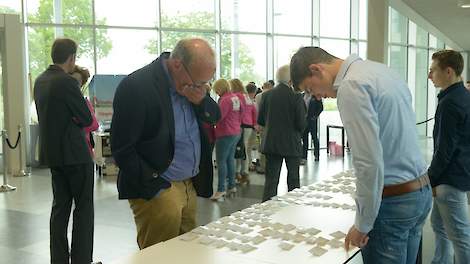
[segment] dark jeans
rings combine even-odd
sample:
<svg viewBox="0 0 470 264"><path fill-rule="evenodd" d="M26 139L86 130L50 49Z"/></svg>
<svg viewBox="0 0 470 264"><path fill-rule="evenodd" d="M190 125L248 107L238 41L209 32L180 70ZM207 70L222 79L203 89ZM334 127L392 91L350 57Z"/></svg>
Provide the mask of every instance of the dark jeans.
<svg viewBox="0 0 470 264"><path fill-rule="evenodd" d="M265 183L263 197L263 202L268 200L273 197L277 195L277 189L279 181L281 168L283 160L285 160L288 172L287 178L288 190L289 191L300 187L299 174L300 157L287 157L276 155L266 154L266 168Z"/></svg>
<svg viewBox="0 0 470 264"><path fill-rule="evenodd" d="M303 144L303 159L307 159L308 143L308 134L310 133L311 136L313 141L314 147L314 155L315 159L319 159L319 141L317 133L317 123L316 121L312 123L308 125L308 126L305 130L302 138Z"/></svg>
<svg viewBox="0 0 470 264"><path fill-rule="evenodd" d="M56 167L51 168L52 178L53 200L50 222L50 244L51 264L57 264L70 263L69 258L72 264L88 264L92 262L93 246L94 217L93 194L94 179L93 176L93 163L84 164ZM67 235L68 224L73 200L75 206L73 214L73 225L71 251L69 255L69 249Z"/></svg>

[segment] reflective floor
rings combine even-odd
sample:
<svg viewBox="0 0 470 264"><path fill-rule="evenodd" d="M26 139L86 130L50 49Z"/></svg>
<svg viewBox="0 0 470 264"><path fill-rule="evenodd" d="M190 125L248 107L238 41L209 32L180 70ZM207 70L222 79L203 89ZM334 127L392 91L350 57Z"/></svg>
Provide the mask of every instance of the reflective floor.
<svg viewBox="0 0 470 264"><path fill-rule="evenodd" d="M44 264L49 263L49 217L52 198L50 176L49 171L44 169L34 169L31 177L15 178L9 178L9 183L17 187L16 191L8 193L0 193L0 253L1 263L30 264ZM137 250L135 228L132 215L126 200L117 200L116 177L107 176L95 179L95 245L94 255L96 260L100 260L104 263L127 255ZM207 199L198 199L198 224L204 224L261 201L264 179L264 175L251 173L251 185L240 187L236 195L221 202L213 202ZM346 157L327 156L326 151L322 149L319 162L314 162L311 151L306 166L300 167L301 185L307 185L328 177L351 167L351 157L346 152ZM429 263L432 255L433 239L432 231L427 223L424 234L424 263ZM278 191L280 195L287 191L286 175L287 171L283 165ZM427 140L422 140L422 148L428 161L431 157L431 142Z"/></svg>

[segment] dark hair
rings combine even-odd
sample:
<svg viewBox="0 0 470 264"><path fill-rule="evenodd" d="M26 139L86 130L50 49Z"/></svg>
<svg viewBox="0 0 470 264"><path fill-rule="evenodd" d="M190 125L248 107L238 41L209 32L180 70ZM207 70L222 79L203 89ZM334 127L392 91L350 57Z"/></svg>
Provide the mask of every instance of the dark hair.
<svg viewBox="0 0 470 264"><path fill-rule="evenodd" d="M273 86L275 86L275 82L272 80L267 81Z"/></svg>
<svg viewBox="0 0 470 264"><path fill-rule="evenodd" d="M295 88L306 78L311 75L309 67L312 64L324 63L328 64L333 62L333 60L338 58L318 47L309 46L300 48L293 56L290 63L290 72L292 84Z"/></svg>
<svg viewBox="0 0 470 264"><path fill-rule="evenodd" d="M71 39L65 38L60 38L55 40L52 46L51 53L51 57L54 64L61 64L65 63L70 56L76 54L77 50L77 46L76 42Z"/></svg>
<svg viewBox="0 0 470 264"><path fill-rule="evenodd" d="M436 60L437 63L439 67L443 70L449 67L453 69L456 75L456 76L460 76L463 70L463 67L464 63L462 55L458 52L453 50L440 50L442 51L435 52L432 56L432 60Z"/></svg>
<svg viewBox="0 0 470 264"><path fill-rule="evenodd" d="M250 93L255 93L257 90L257 88L255 84L251 82L247 84L246 87L247 93L252 94Z"/></svg>

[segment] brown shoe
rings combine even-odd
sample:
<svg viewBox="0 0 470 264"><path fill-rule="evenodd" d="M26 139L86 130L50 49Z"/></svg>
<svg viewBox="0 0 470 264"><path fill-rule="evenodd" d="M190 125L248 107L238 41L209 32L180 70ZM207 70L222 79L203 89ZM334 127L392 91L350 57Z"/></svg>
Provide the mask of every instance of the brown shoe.
<svg viewBox="0 0 470 264"><path fill-rule="evenodd" d="M249 185L250 183L249 175L247 173L243 173L245 174L242 174L240 181L241 186L242 185L245 184Z"/></svg>

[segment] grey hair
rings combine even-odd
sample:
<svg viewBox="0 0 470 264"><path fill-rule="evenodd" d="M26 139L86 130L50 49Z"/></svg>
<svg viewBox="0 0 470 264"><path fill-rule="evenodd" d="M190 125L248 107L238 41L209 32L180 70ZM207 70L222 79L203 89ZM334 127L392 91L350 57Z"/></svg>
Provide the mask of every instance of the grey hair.
<svg viewBox="0 0 470 264"><path fill-rule="evenodd" d="M312 64L317 64L321 63L330 64L337 58L321 48L315 47L309 46L311 47L303 47L298 50L293 56L290 63L290 72L293 86L296 87L306 78L311 75L309 67Z"/></svg>
<svg viewBox="0 0 470 264"><path fill-rule="evenodd" d="M180 59L185 65L189 65L193 60L193 55L189 48L189 40L191 39L183 39L179 41L178 42L171 53L170 58L175 59Z"/></svg>
<svg viewBox="0 0 470 264"><path fill-rule="evenodd" d="M279 68L278 69L276 73L276 78L278 82L288 83L291 79L290 72L290 66L288 65L284 65Z"/></svg>
<svg viewBox="0 0 470 264"><path fill-rule="evenodd" d="M185 65L189 67L192 63L201 59L205 62L209 64L215 64L215 53L206 40L199 38L188 38L184 39L181 39L176 45L171 53L170 58L174 59L178 59L182 61ZM201 47L205 47L205 45L208 49L208 53L203 53L199 52Z"/></svg>

